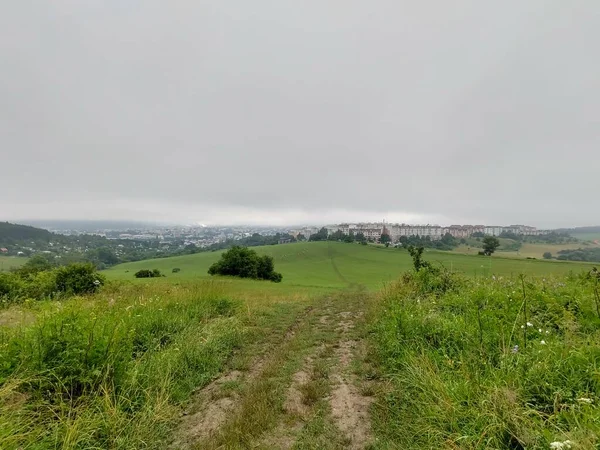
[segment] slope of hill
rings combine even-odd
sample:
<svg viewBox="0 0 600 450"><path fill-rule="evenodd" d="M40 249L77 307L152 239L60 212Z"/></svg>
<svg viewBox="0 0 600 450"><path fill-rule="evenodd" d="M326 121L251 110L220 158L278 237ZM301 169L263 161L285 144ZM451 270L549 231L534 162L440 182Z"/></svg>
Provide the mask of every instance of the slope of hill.
<svg viewBox="0 0 600 450"><path fill-rule="evenodd" d="M340 288L358 285L363 285L372 289L381 287L382 283L396 279L399 274L411 268L412 260L405 250L390 248L333 242L312 242L260 247L254 247L259 254L267 254L274 258L276 270L283 274L283 285L294 286ZM491 258L475 255L464 255L446 252L430 251L426 253L426 259L452 270L476 276L492 273L500 275L515 275L521 273L532 275L564 274L570 271L589 270L591 265L583 263L577 263L507 258L496 256ZM117 265L103 273L114 279L135 280L134 273L141 269L160 269L170 280L197 278L209 278L207 271L211 264L219 259L221 252L210 252L176 257L141 261ZM171 273L174 268L182 269L177 273Z"/></svg>
<svg viewBox="0 0 600 450"><path fill-rule="evenodd" d="M600 226L589 226L585 227L578 227L569 229L559 230L557 231L563 231L578 239L583 240L592 240L590 241L600 240Z"/></svg>
<svg viewBox="0 0 600 450"><path fill-rule="evenodd" d="M15 242L26 241L39 241L48 242L52 238L53 234L46 230L25 225L14 224L6 222L0 222L0 246L10 245Z"/></svg>

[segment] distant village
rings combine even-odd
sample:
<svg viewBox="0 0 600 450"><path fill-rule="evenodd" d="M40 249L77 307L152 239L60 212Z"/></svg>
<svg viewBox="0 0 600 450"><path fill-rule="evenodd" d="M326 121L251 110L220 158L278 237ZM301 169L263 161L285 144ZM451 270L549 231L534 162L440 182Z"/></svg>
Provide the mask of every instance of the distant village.
<svg viewBox="0 0 600 450"><path fill-rule="evenodd" d="M445 227L437 225L423 225L391 224L383 222L379 223L344 223L337 225L329 225L325 227L329 235L340 232L346 235L362 233L366 239L377 241L382 235L387 234L393 242L397 242L402 236L417 236L434 240L440 240L444 235L449 234L456 238L466 238L476 235L482 235L499 236L503 233L512 233L516 235L531 236L549 234L552 230L539 230L535 227L523 225L497 226L475 225L453 225ZM319 232L319 228L313 227L306 227L289 232L296 238L301 235L308 240L310 236Z"/></svg>

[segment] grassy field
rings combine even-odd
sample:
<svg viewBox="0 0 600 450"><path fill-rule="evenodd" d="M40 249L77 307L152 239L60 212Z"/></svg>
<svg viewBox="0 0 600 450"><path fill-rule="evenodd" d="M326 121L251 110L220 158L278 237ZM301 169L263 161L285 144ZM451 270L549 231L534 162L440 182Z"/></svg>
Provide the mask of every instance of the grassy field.
<svg viewBox="0 0 600 450"><path fill-rule="evenodd" d="M274 256L276 270L284 273L282 283L207 276L208 267L219 258L220 252L122 264L104 272L110 282L95 295L4 304L0 309L0 449L242 449L446 448L450 449L517 448L546 448L554 440L578 442L574 448L592 448L599 443L600 357L598 341L600 297L590 280L581 276L592 264L464 255L447 252L426 252L425 259L453 271L452 275L413 274L411 257L403 250L375 246L322 242L256 247L258 253ZM160 269L167 277L135 280L133 274L141 268ZM529 302L524 304L518 274L525 273L525 287Z"/></svg>
<svg viewBox="0 0 600 450"><path fill-rule="evenodd" d="M12 268L17 268L23 265L27 260L27 258L8 256L0 256L0 272L4 271L8 271Z"/></svg>
<svg viewBox="0 0 600 450"><path fill-rule="evenodd" d="M500 250L496 253L495 257L516 258L531 258L542 259L545 252L549 252L555 257L560 250L565 250L581 248L587 248L596 245L590 242L580 242L582 243L559 244L523 243L518 251L504 251ZM461 245L453 252L468 255L476 255L481 249L476 247Z"/></svg>
<svg viewBox="0 0 600 450"><path fill-rule="evenodd" d="M571 232L570 234L574 237L581 240L588 241L600 241L600 233L596 232Z"/></svg>
<svg viewBox="0 0 600 450"><path fill-rule="evenodd" d="M331 242L315 242L313 243L299 243L262 247L256 247L257 252L273 256L276 269L283 274L283 281L279 287L268 286L268 289L307 288L328 289L336 289L359 285L372 289L379 289L384 282L394 280L403 272L412 267L412 260L405 250L375 246L368 246ZM457 253L429 251L426 255L426 259L435 263L441 263L449 270L462 272L471 276L478 276L492 274L507 276L520 274L537 275L566 274L570 271L591 270L591 264L535 260L522 260L495 255L491 258L474 255L465 255ZM210 265L220 257L220 252L210 252L178 257L143 261L118 265L104 272L109 278L117 280L135 280L133 275L136 271L144 268L161 270L170 281L179 280L209 278L207 271ZM247 282L247 287L251 289L265 286L265 282ZM172 268L181 268L180 273L172 273Z"/></svg>
<svg viewBox="0 0 600 450"><path fill-rule="evenodd" d="M383 385L372 414L380 448L543 449L551 448L596 449L600 441L600 416L598 406L600 391L600 303L597 280L578 277L550 281L488 280L484 282L439 277L422 272L408 276L381 292L381 301L372 313L372 338L376 355L374 365L385 373Z"/></svg>

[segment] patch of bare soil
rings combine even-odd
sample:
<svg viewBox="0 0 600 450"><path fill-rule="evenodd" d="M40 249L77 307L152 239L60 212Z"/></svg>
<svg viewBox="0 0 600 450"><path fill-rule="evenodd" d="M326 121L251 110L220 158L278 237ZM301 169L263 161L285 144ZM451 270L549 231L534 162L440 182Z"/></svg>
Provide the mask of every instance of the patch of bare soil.
<svg viewBox="0 0 600 450"><path fill-rule="evenodd" d="M195 441L206 439L212 435L226 420L229 414L235 407L239 399L236 393L221 397L222 387L225 383L239 381L242 377L242 372L236 371L232 371L214 381L197 393L197 397L189 411L185 411L180 423L179 428L175 435L175 439L170 448L175 449L182 449L189 448Z"/></svg>
<svg viewBox="0 0 600 450"><path fill-rule="evenodd" d="M240 371L235 370L221 376L208 385L197 392L190 408L184 412L170 448L174 450L190 448L193 444L207 439L216 433L227 420L240 403L240 398L237 392L224 391L223 386L228 383L237 382L250 382L259 376L267 362L267 356L262 356L254 361L245 375ZM308 307L287 330L284 338L284 342L294 337L302 321L314 308Z"/></svg>
<svg viewBox="0 0 600 450"><path fill-rule="evenodd" d="M332 416L339 429L349 441L348 449L364 449L371 440L371 433L369 409L373 399L362 395L356 385L355 376L350 373L350 364L353 359L357 342L352 340L342 340L335 350L335 356L340 363L334 368L331 379L336 385L332 391L330 402ZM345 325L348 321L342 320L338 326L345 334L351 327Z"/></svg>

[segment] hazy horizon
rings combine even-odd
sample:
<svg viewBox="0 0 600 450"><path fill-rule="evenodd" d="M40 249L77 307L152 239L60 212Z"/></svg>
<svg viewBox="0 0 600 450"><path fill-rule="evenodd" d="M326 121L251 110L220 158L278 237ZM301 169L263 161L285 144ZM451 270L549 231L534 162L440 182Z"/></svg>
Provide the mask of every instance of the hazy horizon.
<svg viewBox="0 0 600 450"><path fill-rule="evenodd" d="M441 224L524 224L545 228L597 225L598 174L600 169L600 60L596 52L600 38L600 9L595 1L566 2L543 0L484 3L473 0L438 4L390 1L329 3L279 1L166 3L155 0L66 2L12 2L4 7L0 21L6 37L0 43L3 69L0 73L0 144L3 170L0 174L0 220L123 220L180 223L280 225L375 221Z"/></svg>

